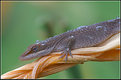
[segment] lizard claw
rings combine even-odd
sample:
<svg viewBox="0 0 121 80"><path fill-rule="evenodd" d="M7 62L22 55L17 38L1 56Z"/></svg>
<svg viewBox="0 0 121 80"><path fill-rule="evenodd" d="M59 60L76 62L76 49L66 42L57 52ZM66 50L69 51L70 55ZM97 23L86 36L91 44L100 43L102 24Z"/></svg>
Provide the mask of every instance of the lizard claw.
<svg viewBox="0 0 121 80"><path fill-rule="evenodd" d="M68 51L70 56L73 58L73 56L71 52L71 50Z"/></svg>

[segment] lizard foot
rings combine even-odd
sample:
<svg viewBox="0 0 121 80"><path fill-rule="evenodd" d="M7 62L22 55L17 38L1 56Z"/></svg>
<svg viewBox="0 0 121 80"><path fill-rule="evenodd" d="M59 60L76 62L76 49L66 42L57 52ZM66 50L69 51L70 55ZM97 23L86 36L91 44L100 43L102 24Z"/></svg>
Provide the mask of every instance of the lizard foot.
<svg viewBox="0 0 121 80"><path fill-rule="evenodd" d="M65 55L65 59L66 63L68 59L68 54L73 58L71 51L69 48L66 48L61 54L63 55L58 58L63 58Z"/></svg>

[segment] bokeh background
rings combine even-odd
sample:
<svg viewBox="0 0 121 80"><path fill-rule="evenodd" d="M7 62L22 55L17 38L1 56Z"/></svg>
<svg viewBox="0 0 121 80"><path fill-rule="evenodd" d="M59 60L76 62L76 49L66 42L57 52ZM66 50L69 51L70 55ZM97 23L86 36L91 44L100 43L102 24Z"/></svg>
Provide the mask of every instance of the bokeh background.
<svg viewBox="0 0 121 80"><path fill-rule="evenodd" d="M20 61L18 58L27 48L30 44L35 44L36 40L40 40L41 41L47 39L47 38L64 32L68 30L74 29L80 26L85 25L89 25L100 22L115 18L120 15L120 4L121 3L112 1L114 2L93 1L87 2L82 1L78 2L2 2L2 57L1 55L2 61L2 74L8 71L12 70L21 66L25 64L33 61L34 60L28 61ZM55 79L69 79L73 78L92 79L105 79L103 78L110 79L115 79L113 78L119 79L120 77L120 65L119 61L109 62L93 62L89 61L91 62L87 62L84 64L80 64L66 70L43 78L46 79L54 78Z"/></svg>

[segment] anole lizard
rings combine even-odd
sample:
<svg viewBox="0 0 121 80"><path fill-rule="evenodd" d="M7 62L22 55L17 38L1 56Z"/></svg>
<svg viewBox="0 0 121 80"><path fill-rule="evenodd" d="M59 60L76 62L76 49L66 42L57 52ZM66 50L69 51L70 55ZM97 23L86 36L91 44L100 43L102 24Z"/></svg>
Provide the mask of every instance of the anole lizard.
<svg viewBox="0 0 121 80"><path fill-rule="evenodd" d="M73 57L71 53L71 50L78 49L78 48L91 47L95 46L103 42L107 39L111 37L113 35L120 32L120 18L115 18L117 19L114 19L98 23L87 26L81 26L73 30L68 31L66 32L53 37L51 37L43 41L38 41L34 44L30 45L25 53L20 56L20 60L28 60L40 57L45 56L53 52L60 52L58 51L62 52L62 56L59 57L61 58L65 56L65 60L67 61L68 57L69 54L72 58Z"/></svg>

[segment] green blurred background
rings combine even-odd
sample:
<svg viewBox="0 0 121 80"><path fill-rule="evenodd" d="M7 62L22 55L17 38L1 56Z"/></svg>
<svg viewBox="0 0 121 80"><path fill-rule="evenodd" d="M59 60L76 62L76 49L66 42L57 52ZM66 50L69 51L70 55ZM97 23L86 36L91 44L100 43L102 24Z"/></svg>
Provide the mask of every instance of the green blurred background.
<svg viewBox="0 0 121 80"><path fill-rule="evenodd" d="M87 2L81 1L79 2L2 2L2 74L8 71L12 70L21 66L25 64L33 61L34 60L28 61L20 61L18 58L27 48L30 44L32 44L36 42L36 40L40 40L41 41L47 39L48 37L56 35L64 32L68 30L74 29L82 25L88 25L103 21L110 20L108 19L113 19L120 15L120 3L118 2L108 2L98 1L92 2L94 1ZM113 78L119 79L120 77L120 66L119 61L116 61L112 62L87 62L84 64L80 64L66 70L43 78L48 79L52 78L57 79L81 78L84 79L105 79L103 78L110 79L115 79Z"/></svg>

